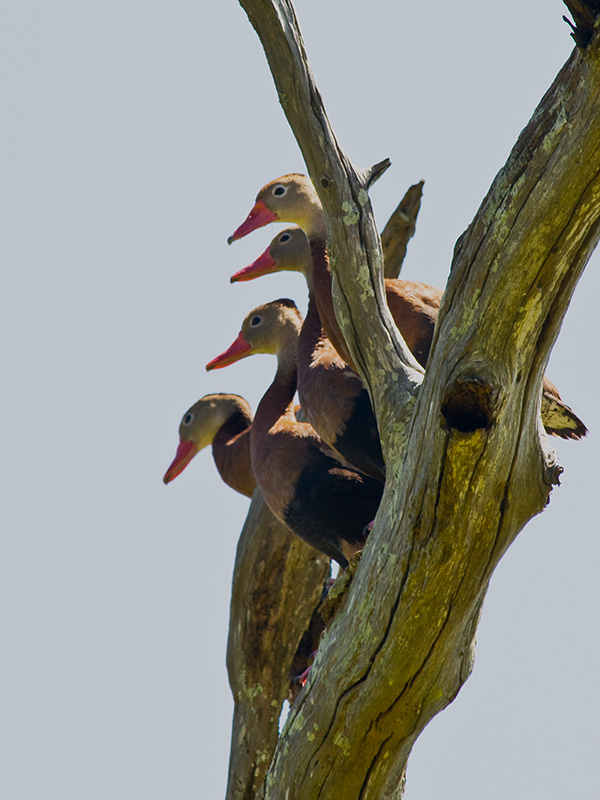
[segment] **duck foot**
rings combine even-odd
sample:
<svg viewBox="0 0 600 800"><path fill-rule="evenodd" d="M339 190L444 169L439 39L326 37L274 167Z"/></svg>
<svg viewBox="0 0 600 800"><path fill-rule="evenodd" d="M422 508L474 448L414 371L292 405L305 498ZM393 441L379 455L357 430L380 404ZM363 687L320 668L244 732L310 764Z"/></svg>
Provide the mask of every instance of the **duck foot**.
<svg viewBox="0 0 600 800"><path fill-rule="evenodd" d="M303 688L305 684L312 669L313 665L311 664L300 674L294 677L294 682L299 684ZM309 657L314 662L318 650L315 650Z"/></svg>

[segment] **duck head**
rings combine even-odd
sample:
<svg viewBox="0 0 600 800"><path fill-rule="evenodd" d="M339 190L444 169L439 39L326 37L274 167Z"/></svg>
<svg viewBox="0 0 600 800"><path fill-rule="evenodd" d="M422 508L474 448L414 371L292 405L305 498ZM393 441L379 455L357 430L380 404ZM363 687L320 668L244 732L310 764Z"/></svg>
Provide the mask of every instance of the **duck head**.
<svg viewBox="0 0 600 800"><path fill-rule="evenodd" d="M166 485L180 474L192 460L197 453L212 443L215 436L224 423L236 412L242 412L251 422L252 416L250 407L246 400L239 395L218 393L206 395L189 408L183 416L179 428L180 442L174 459L164 476L163 481Z"/></svg>
<svg viewBox="0 0 600 800"><path fill-rule="evenodd" d="M312 271L312 261L308 239L301 228L293 227L285 230L272 239L270 244L263 254L250 265L232 275L230 279L231 283L251 280L260 276L281 271L289 271L300 272L308 277Z"/></svg>
<svg viewBox="0 0 600 800"><path fill-rule="evenodd" d="M228 244L242 238L251 232L272 222L290 222L299 225L309 236L322 233L325 225L324 213L317 194L309 178L305 175L293 173L279 178L265 185L258 194L254 205L245 221L240 225L228 239Z"/></svg>
<svg viewBox="0 0 600 800"><path fill-rule="evenodd" d="M241 330L237 338L228 349L212 360L206 366L207 371L225 367L243 358L258 353L268 353L278 355L283 348L296 343L299 332L302 325L302 316L293 300L282 298L260 306L251 311L243 321Z"/></svg>

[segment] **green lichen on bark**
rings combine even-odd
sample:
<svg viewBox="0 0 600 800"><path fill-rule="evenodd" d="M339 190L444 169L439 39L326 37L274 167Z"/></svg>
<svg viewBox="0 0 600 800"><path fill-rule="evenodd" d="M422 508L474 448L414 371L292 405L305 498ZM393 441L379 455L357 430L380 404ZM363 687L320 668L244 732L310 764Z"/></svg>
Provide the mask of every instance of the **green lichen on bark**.
<svg viewBox="0 0 600 800"><path fill-rule="evenodd" d="M344 201L341 206L343 214L342 218L344 225L349 226L354 225L358 222L360 218L360 214L357 208L352 204Z"/></svg>

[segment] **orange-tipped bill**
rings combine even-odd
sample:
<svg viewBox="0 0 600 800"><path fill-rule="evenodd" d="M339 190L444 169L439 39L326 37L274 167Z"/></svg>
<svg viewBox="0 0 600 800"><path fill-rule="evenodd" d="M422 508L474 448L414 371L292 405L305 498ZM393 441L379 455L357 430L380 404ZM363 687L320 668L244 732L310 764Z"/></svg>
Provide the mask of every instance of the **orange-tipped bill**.
<svg viewBox="0 0 600 800"><path fill-rule="evenodd" d="M198 451L196 445L191 441L180 441L175 458L165 474L163 480L166 485L180 474L195 456Z"/></svg>
<svg viewBox="0 0 600 800"><path fill-rule="evenodd" d="M230 283L248 281L266 274L273 273L279 268L277 263L270 254L268 247L263 254L250 265L240 270L230 277Z"/></svg>
<svg viewBox="0 0 600 800"><path fill-rule="evenodd" d="M254 205L247 218L226 241L230 244L257 229L277 220L277 215L270 211L266 206L262 200L258 200Z"/></svg>
<svg viewBox="0 0 600 800"><path fill-rule="evenodd" d="M241 359L250 354L251 346L244 338L241 331L237 338L229 348L221 354L209 362L206 366L206 371L225 367Z"/></svg>

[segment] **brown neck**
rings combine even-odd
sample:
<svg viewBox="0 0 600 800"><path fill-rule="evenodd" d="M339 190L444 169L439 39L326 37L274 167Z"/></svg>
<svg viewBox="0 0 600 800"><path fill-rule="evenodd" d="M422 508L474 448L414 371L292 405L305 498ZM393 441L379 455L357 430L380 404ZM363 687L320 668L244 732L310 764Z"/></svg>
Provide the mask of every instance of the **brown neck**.
<svg viewBox="0 0 600 800"><path fill-rule="evenodd" d="M298 378L300 384L302 381L302 377L310 368L315 350L325 338L325 334L323 330L315 296L312 292L309 295L309 302L306 316L298 339L297 352L297 360Z"/></svg>
<svg viewBox="0 0 600 800"><path fill-rule="evenodd" d="M252 496L256 483L251 466L250 455L250 432L252 420L248 414L240 410L233 413L225 422L214 437L212 445L213 458L218 471L224 482L236 491L249 497Z"/></svg>
<svg viewBox="0 0 600 800"><path fill-rule="evenodd" d="M353 363L338 323L335 313L332 294L332 278L328 261L326 242L325 238L310 239L310 247L313 266L312 282L323 329L338 353L346 363L353 367Z"/></svg>
<svg viewBox="0 0 600 800"><path fill-rule="evenodd" d="M278 363L276 374L272 383L259 403L253 422L253 446L257 444L257 440L268 433L273 426L280 418L285 416L295 420L293 408L293 400L297 385L297 355L298 331L294 330L293 335L282 343L277 354Z"/></svg>

